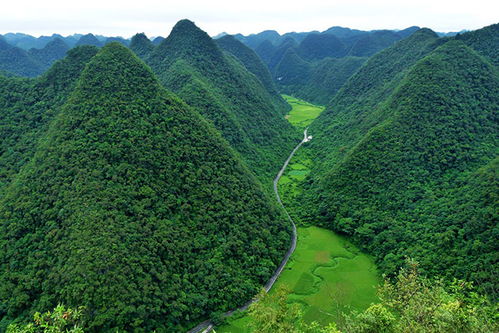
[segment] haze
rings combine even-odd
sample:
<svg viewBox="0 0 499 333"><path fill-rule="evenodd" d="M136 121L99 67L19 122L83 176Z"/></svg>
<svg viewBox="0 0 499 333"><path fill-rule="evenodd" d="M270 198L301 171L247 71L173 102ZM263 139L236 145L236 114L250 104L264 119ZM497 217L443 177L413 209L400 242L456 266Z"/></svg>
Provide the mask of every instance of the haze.
<svg viewBox="0 0 499 333"><path fill-rule="evenodd" d="M105 1L89 0L78 2L64 0L49 0L47 1L10 1L3 4L0 14L0 33L19 32L31 34L36 36L57 33L65 35L76 33L89 33L129 37L138 32L145 32L148 36L167 35L174 23L183 18L190 18L211 35L215 35L221 32L250 34L271 28L280 32L322 30L336 25L365 30L378 29L399 29L414 25L428 27L436 31L444 32L476 29L497 22L498 1L477 0L473 1L444 1L422 0L403 3L395 0L366 1L352 0L332 1L310 0L300 2L257 0L240 2L227 0L201 1L188 0L182 1L149 0L135 1Z"/></svg>

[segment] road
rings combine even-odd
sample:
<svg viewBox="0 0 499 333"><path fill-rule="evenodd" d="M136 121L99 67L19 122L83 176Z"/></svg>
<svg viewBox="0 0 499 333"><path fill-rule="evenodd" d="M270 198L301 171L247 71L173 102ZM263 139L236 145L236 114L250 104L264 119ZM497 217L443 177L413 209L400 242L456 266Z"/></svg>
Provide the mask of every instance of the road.
<svg viewBox="0 0 499 333"><path fill-rule="evenodd" d="M304 138L292 151L273 181L273 186L275 195L278 202L282 207L287 217L292 225L292 239L290 247L280 264L277 268L272 276L264 286L265 290L268 292L272 287L284 268L296 247L297 237L296 225L287 211L282 202L278 190L278 182L285 171L290 161L296 152L304 143L309 141L313 137L307 136L307 128L304 131ZM207 333L213 330L214 326L210 320L206 320L190 330L186 333ZM226 317L231 316L234 312L246 310L255 300L250 300L242 306L236 309L227 312L222 315Z"/></svg>

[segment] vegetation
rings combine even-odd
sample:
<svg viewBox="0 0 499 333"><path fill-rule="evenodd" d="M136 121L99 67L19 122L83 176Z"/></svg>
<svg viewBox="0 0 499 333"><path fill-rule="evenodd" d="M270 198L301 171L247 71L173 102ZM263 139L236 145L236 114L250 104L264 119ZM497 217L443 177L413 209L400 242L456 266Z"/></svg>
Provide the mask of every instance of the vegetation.
<svg viewBox="0 0 499 333"><path fill-rule="evenodd" d="M58 113L60 108L65 102L74 88L79 77L86 64L97 52L96 47L84 46L70 50L66 58L58 62L41 77L34 79L25 79L0 77L0 107L2 111L0 115L0 135L1 139L0 144L0 199L6 185L12 181L20 170L33 156L39 139L47 130L49 124Z"/></svg>
<svg viewBox="0 0 499 333"><path fill-rule="evenodd" d="M41 73L42 69L42 65L34 59L24 50L6 43L8 42L0 35L0 70L5 71L9 73L21 76L33 77Z"/></svg>
<svg viewBox="0 0 499 333"><path fill-rule="evenodd" d="M314 138L309 147L314 163L307 189L296 201L310 203L302 205L302 211L309 212L318 207L309 220L320 218L322 225L352 236L355 241L374 255L382 272L394 275L406 256L412 256L421 263L421 271L431 276L457 277L475 282L481 291L493 298L497 298L497 245L495 241L497 233L497 161L497 115L499 95L497 69L461 42L447 39L439 40L431 31L421 30L372 58L345 85L310 128Z"/></svg>
<svg viewBox="0 0 499 333"><path fill-rule="evenodd" d="M224 137L240 154L244 160L262 182L270 188L270 184L280 165L300 136L283 117L287 107L282 103L276 104L275 99L282 99L277 94L267 91L258 78L252 74L234 57L228 57L206 33L187 20L181 20L173 29L169 37L156 48L147 61L158 75L163 85L177 94L191 106L195 106L204 117L211 121Z"/></svg>
<svg viewBox="0 0 499 333"><path fill-rule="evenodd" d="M62 305L58 305L52 312L49 311L42 314L37 311L34 315L34 324L33 322L26 325L12 324L7 327L7 333L84 333L83 325L80 323L84 309L82 307L75 309L66 308Z"/></svg>
<svg viewBox="0 0 499 333"><path fill-rule="evenodd" d="M162 88L150 70L126 48L117 43L111 43L100 50L85 67L72 93L38 141L34 155L5 190L0 209L0 327L5 328L10 322L27 320L36 311L45 311L61 303L71 307L84 306L83 315L89 331L133 330L138 331L179 331L209 316L211 312L230 310L253 296L273 272L289 245L290 227L247 169L213 127L196 112Z"/></svg>
<svg viewBox="0 0 499 333"><path fill-rule="evenodd" d="M344 332L355 333L373 333L384 332L388 333L419 332L423 333L442 332L464 333L473 332L496 332L499 328L498 322L493 318L498 308L493 306L484 298L477 295L473 290L470 284L462 281L454 281L450 288L445 288L440 280L434 281L426 279L419 274L416 263L410 263L408 267L400 270L394 282L387 280L378 290L381 303L372 305L364 311L353 315L346 315L344 323L339 325L331 324L325 327L315 323L306 325L299 309L296 305L289 305L286 301L286 290L281 288L275 292L267 295L263 292L259 295L260 301L251 306L249 313L252 319L252 332L336 333Z"/></svg>
<svg viewBox="0 0 499 333"><path fill-rule="evenodd" d="M42 69L44 71L50 67L54 62L61 59L65 57L69 47L61 38L56 38L51 41L42 49L37 49L33 48L29 50L29 54L35 59L43 66Z"/></svg>
<svg viewBox="0 0 499 333"><path fill-rule="evenodd" d="M325 105L329 103L331 99L349 78L363 65L366 60L364 57L345 57L337 59L328 58L309 64L305 64L302 71L298 70L298 74L293 74L299 68L282 60L275 76L279 78L278 82L281 92L290 94L299 97L316 104Z"/></svg>
<svg viewBox="0 0 499 333"><path fill-rule="evenodd" d="M254 51L232 36L228 35L216 40L216 42L220 48L236 57L244 65L247 70L255 75L269 92L276 93L276 88L270 73L266 66Z"/></svg>
<svg viewBox="0 0 499 333"><path fill-rule="evenodd" d="M376 288L379 283L379 278L372 259L361 253L345 239L328 230L316 227L298 228L298 240L297 247L288 265L269 294L272 299L279 298L282 288L287 290L284 301L287 304L293 304L299 312L302 321L308 325L314 322L326 327L331 322L343 322L342 314L354 311L362 311L378 300L376 296ZM245 333L256 331L250 328L255 322L251 309L247 316L230 318L227 325L218 328L217 332ZM273 316L270 312L267 316Z"/></svg>
<svg viewBox="0 0 499 333"><path fill-rule="evenodd" d="M291 109L287 115L286 118L293 126L300 129L304 129L310 125L315 118L317 118L324 108L307 102L291 96L283 95L283 97L286 101L291 107Z"/></svg>

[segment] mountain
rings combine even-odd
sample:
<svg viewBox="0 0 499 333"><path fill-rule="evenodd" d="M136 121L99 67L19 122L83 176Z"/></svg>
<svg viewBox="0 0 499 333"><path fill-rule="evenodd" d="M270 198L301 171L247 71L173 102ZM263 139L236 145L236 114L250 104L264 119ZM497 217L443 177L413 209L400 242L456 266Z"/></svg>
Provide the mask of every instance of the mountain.
<svg viewBox="0 0 499 333"><path fill-rule="evenodd" d="M225 35L216 40L217 45L222 49L236 57L244 65L247 70L255 75L269 92L276 94L277 92L269 70L266 66L254 51L230 35Z"/></svg>
<svg viewBox="0 0 499 333"><path fill-rule="evenodd" d="M87 45L90 45L100 47L104 44L97 38L97 37L90 33L82 36L81 36L77 43L76 42L75 46Z"/></svg>
<svg viewBox="0 0 499 333"><path fill-rule="evenodd" d="M371 57L359 71L349 79L310 128L314 138L307 150L316 162L303 197L296 199L308 208L318 207L312 215L304 218L319 219L321 224L349 235L371 253L384 273L393 274L407 256L417 260L425 274L432 276L456 277L473 281L494 299L498 285L497 278L493 272L497 271L497 214L497 153L499 78L496 66L457 39L441 39L429 29L422 29ZM498 46L492 38L487 49Z"/></svg>
<svg viewBox="0 0 499 333"><path fill-rule="evenodd" d="M42 72L42 66L39 62L34 59L24 50L11 45L6 41L4 37L0 36L0 70L8 72L15 75L31 77L38 75Z"/></svg>
<svg viewBox="0 0 499 333"><path fill-rule="evenodd" d="M275 102L278 96L266 90L264 85L237 60L224 54L214 40L192 22L187 20L182 20L177 23L168 37L155 49L147 61L165 86L177 94L190 105L195 107L221 131L224 137L241 155L250 168L268 185L294 144L300 137L284 118L285 108Z"/></svg>
<svg viewBox="0 0 499 333"><path fill-rule="evenodd" d="M47 43L45 47L41 49L37 49L33 48L27 52L42 65L44 69L47 69L57 60L64 58L66 54L70 47L60 38L56 38L51 41Z"/></svg>
<svg viewBox="0 0 499 333"><path fill-rule="evenodd" d="M302 71L296 74L299 79L289 83L284 78L288 76L289 71L285 71L284 60L281 63L277 71L276 76L283 79L278 80L279 86L281 92L295 96L319 105L326 105L349 78L364 64L367 59L366 57L343 57L341 58L326 58L316 62L310 63L306 66L302 64ZM299 66L288 67L294 70L300 68Z"/></svg>
<svg viewBox="0 0 499 333"><path fill-rule="evenodd" d="M253 49L259 45L259 44L265 40L269 41L273 44L277 43L280 39L281 38L280 34L276 31L272 30L266 30L256 34L252 34L248 36L244 36L240 34L234 36L236 37L236 38Z"/></svg>
<svg viewBox="0 0 499 333"><path fill-rule="evenodd" d="M386 30L381 30L370 33L363 37L358 39L351 47L348 52L348 55L353 56L362 56L360 57L370 56L382 50L391 45L402 38L400 34L392 31ZM409 35L414 32L411 29Z"/></svg>
<svg viewBox="0 0 499 333"><path fill-rule="evenodd" d="M142 59L144 59L149 56L154 48L154 44L150 41L144 33L140 33L133 36L130 43L130 49L137 55Z"/></svg>
<svg viewBox="0 0 499 333"><path fill-rule="evenodd" d="M27 79L0 77L0 107L2 111L0 115L0 135L2 139L0 143L0 199L4 189L14 178L19 171L33 156L37 142L46 131L49 123L53 120L75 86L80 75L87 62L97 53L97 48L89 46L82 46L69 51L65 58L55 63L49 71L34 79Z"/></svg>
<svg viewBox="0 0 499 333"><path fill-rule="evenodd" d="M125 39L121 37L107 37L104 43L106 44L114 42L117 42L123 45L128 47L130 43L130 40Z"/></svg>
<svg viewBox="0 0 499 333"><path fill-rule="evenodd" d="M276 79L279 85L288 86L294 86L308 81L310 73L311 65L310 63L302 59L298 54L296 49L292 48L288 48L278 64L274 71Z"/></svg>
<svg viewBox="0 0 499 333"><path fill-rule="evenodd" d="M225 311L251 298L276 267L289 244L290 232L287 220L283 218L251 174L216 130L195 111L163 88L148 67L121 44L112 43L103 47L85 67L73 91L37 144L35 153L8 187L0 204L0 290L2 327L14 318L25 319L34 311L52 308L60 302L68 306L85 306L84 319L90 331L181 331L215 311Z"/></svg>
<svg viewBox="0 0 499 333"><path fill-rule="evenodd" d="M497 23L477 30L456 35L455 39L462 41L482 55L488 58L495 66L499 66L499 53L497 52L499 43L499 23Z"/></svg>
<svg viewBox="0 0 499 333"><path fill-rule="evenodd" d="M157 46L158 45L166 38L159 36L157 37L155 37L152 41L153 44Z"/></svg>
<svg viewBox="0 0 499 333"><path fill-rule="evenodd" d="M303 59L313 60L322 59L328 57L338 58L345 56L346 52L345 46L340 39L335 36L331 34L309 34L299 45L298 52Z"/></svg>

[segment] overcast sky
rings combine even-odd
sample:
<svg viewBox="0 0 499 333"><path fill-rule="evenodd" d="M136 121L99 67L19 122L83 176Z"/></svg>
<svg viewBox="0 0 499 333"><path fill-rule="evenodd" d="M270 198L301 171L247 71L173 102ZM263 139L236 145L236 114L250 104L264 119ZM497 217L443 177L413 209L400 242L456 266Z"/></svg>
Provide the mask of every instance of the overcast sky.
<svg viewBox="0 0 499 333"><path fill-rule="evenodd" d="M138 32L144 32L149 36L168 35L175 22L186 17L213 36L221 32L250 34L269 29L277 30L278 32L324 30L332 26L342 26L364 30L379 29L400 29L415 25L427 27L440 32L471 30L499 22L499 0L413 0L409 1L401 0L286 0L208 0L204 1L196 0L86 0L82 1L62 0L4 0L1 6L0 17L0 34L11 32L22 32L37 36L58 33L65 35L76 33L90 33L117 36L129 37Z"/></svg>

